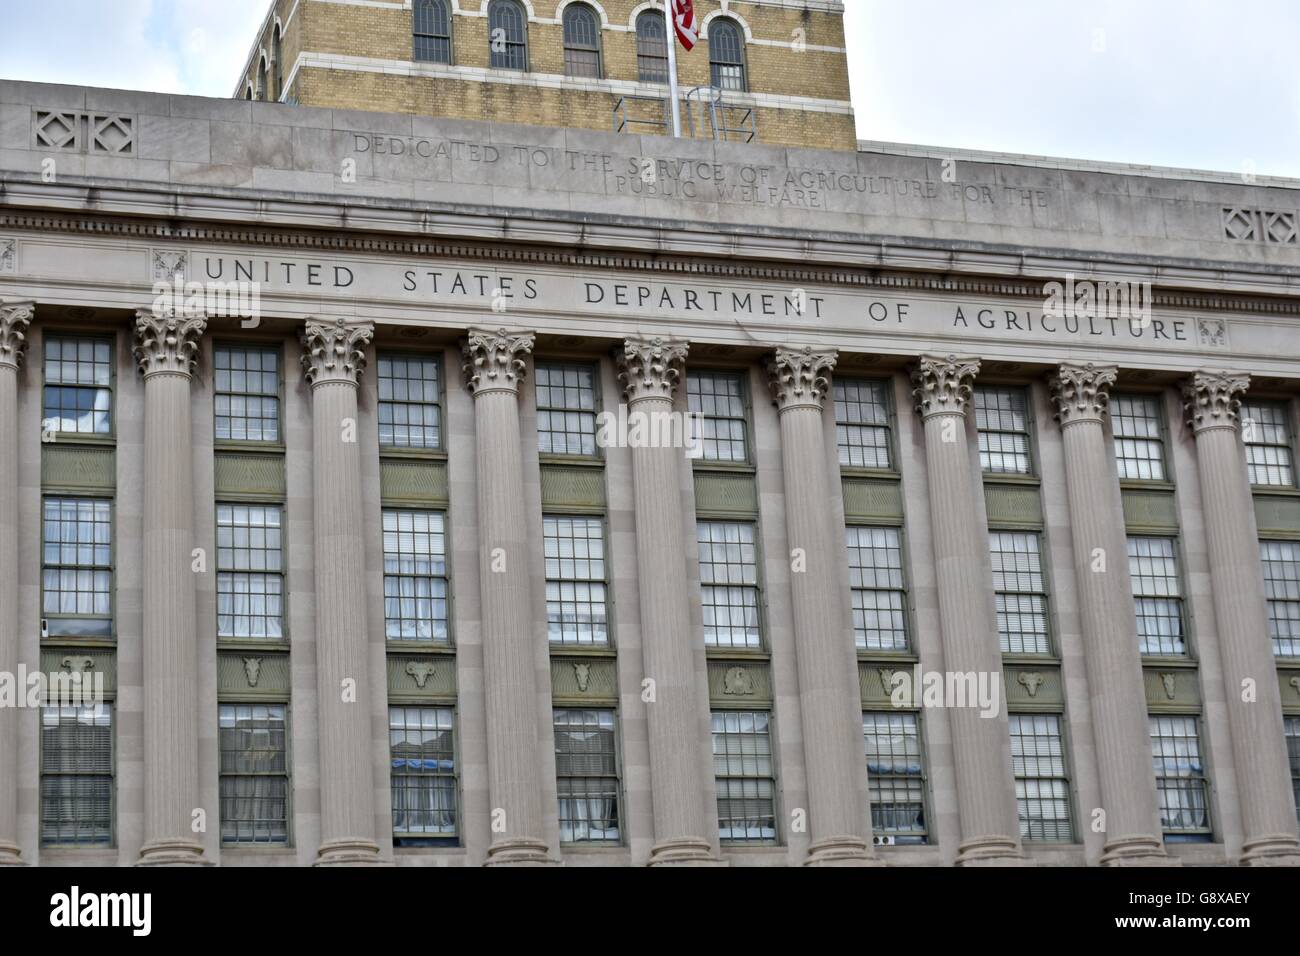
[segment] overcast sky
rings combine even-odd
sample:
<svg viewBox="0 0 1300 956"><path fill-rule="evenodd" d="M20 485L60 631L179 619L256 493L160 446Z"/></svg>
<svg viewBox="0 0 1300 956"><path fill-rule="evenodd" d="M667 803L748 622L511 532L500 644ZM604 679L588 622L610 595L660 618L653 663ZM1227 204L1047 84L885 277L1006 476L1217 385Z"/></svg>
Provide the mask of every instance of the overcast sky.
<svg viewBox="0 0 1300 956"><path fill-rule="evenodd" d="M1300 30L1300 2L1289 0L846 0L851 71L860 137L869 139L1095 159L1300 177L1300 75L1295 58ZM269 0L0 0L0 77L222 96L229 96Z"/></svg>

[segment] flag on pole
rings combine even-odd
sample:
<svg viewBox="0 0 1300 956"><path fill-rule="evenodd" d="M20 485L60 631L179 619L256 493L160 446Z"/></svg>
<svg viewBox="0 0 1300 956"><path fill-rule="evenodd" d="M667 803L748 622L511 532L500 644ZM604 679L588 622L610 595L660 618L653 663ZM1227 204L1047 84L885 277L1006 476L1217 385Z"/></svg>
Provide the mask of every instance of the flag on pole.
<svg viewBox="0 0 1300 956"><path fill-rule="evenodd" d="M677 38L687 52L691 51L698 41L698 23L693 6L693 0L669 0L672 8L672 18Z"/></svg>

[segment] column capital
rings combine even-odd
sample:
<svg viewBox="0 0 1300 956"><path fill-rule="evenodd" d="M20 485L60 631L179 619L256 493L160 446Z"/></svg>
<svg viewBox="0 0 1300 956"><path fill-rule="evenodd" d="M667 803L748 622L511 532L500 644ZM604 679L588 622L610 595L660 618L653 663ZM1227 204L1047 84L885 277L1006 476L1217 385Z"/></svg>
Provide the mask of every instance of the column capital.
<svg viewBox="0 0 1300 956"><path fill-rule="evenodd" d="M1098 366L1091 363L1080 365L1066 363L1059 366L1049 379L1049 387L1057 421L1064 427L1077 422L1093 422L1101 425L1107 413L1109 401L1109 388L1116 381L1118 370L1115 366Z"/></svg>
<svg viewBox="0 0 1300 956"><path fill-rule="evenodd" d="M304 352L301 360L306 380L313 387L326 384L357 384L366 364L364 348L373 338L375 325L371 322L349 323L341 317L331 323L308 321L301 335Z"/></svg>
<svg viewBox="0 0 1300 956"><path fill-rule="evenodd" d="M470 329L461 344L463 360L462 370L467 387L474 396L493 391L504 391L516 393L526 373L524 357L531 353L535 342L535 334L530 332L514 332L504 329L493 330Z"/></svg>
<svg viewBox="0 0 1300 956"><path fill-rule="evenodd" d="M8 366L16 369L21 365L26 347L26 332L34 315L34 302L16 302L4 303L0 302L0 367Z"/></svg>
<svg viewBox="0 0 1300 956"><path fill-rule="evenodd" d="M972 394L974 379L980 369L980 362L977 358L952 356L943 357L922 355L910 371L916 410L923 419L942 414L964 415Z"/></svg>
<svg viewBox="0 0 1300 956"><path fill-rule="evenodd" d="M156 374L170 374L190 377L196 367L199 341L206 328L207 318L202 314L185 316L174 311L158 312L151 310L137 310L136 317L134 354L141 372L146 378Z"/></svg>
<svg viewBox="0 0 1300 956"><path fill-rule="evenodd" d="M781 411L799 407L822 408L825 397L830 388L830 374L836 365L838 354L835 350L816 351L809 345L801 349L779 348L767 359L768 383L774 402Z"/></svg>
<svg viewBox="0 0 1300 956"><path fill-rule="evenodd" d="M1183 405L1187 423L1196 434L1212 428L1237 428L1241 398L1250 386L1250 375L1224 371L1198 371L1190 378L1183 381L1182 386Z"/></svg>
<svg viewBox="0 0 1300 956"><path fill-rule="evenodd" d="M655 398L671 400L684 371L684 364L690 347L686 341L636 337L625 339L622 349L616 349L615 357L618 369L618 380L622 384L625 397L629 404L639 400Z"/></svg>

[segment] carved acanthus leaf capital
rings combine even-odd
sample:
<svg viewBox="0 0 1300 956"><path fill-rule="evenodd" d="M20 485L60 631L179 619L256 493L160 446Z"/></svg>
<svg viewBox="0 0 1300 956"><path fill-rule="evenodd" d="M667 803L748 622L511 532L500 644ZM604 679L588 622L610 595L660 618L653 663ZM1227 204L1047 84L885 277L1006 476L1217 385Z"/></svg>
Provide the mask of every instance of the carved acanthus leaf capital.
<svg viewBox="0 0 1300 956"><path fill-rule="evenodd" d="M1114 366L1097 366L1090 363L1084 365L1062 364L1048 381L1057 419L1062 426L1085 421L1101 423L1107 413L1109 402L1109 388L1117 379L1118 369Z"/></svg>
<svg viewBox="0 0 1300 956"><path fill-rule="evenodd" d="M921 356L911 371L911 379L917 411L923 419L940 414L964 414L972 395L974 380L980 369L980 361L975 358L950 356L945 357Z"/></svg>
<svg viewBox="0 0 1300 956"><path fill-rule="evenodd" d="M642 399L656 398L671 400L684 371L684 365L689 349L688 342L655 338L628 338L616 353L619 381L629 404Z"/></svg>
<svg viewBox="0 0 1300 956"><path fill-rule="evenodd" d="M185 315L170 311L138 310L136 316L134 353L140 370L145 377L157 374L171 374L191 376L196 366L200 339L206 328L206 317L202 315Z"/></svg>
<svg viewBox="0 0 1300 956"><path fill-rule="evenodd" d="M313 386L328 384L357 384L366 365L365 346L373 339L374 327L372 322L349 323L341 317L332 323L307 322L301 337L304 349L302 360L306 381Z"/></svg>
<svg viewBox="0 0 1300 956"><path fill-rule="evenodd" d="M830 388L830 373L835 367L838 355L834 350L816 351L809 347L800 349L778 348L767 361L770 390L775 404L782 410L798 407L814 407L820 409Z"/></svg>
<svg viewBox="0 0 1300 956"><path fill-rule="evenodd" d="M492 391L508 391L515 394L525 376L527 367L525 357L533 350L535 335L530 332L512 332L504 329L494 330L470 329L466 338L461 342L463 375L469 391L475 396Z"/></svg>
<svg viewBox="0 0 1300 956"><path fill-rule="evenodd" d="M0 365L17 368L21 365L26 348L26 332L34 316L34 302L0 303Z"/></svg>
<svg viewBox="0 0 1300 956"><path fill-rule="evenodd" d="M1217 371L1213 372L1201 371L1182 383L1183 404L1187 422L1196 433L1212 428L1237 428L1241 398L1250 386L1250 378L1247 374Z"/></svg>

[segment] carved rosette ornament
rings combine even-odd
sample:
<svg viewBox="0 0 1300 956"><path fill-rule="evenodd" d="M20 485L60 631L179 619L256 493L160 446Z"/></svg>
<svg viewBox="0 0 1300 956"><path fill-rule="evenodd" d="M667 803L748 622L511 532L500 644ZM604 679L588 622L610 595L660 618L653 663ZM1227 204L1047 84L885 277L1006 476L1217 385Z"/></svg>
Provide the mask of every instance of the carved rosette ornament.
<svg viewBox="0 0 1300 956"><path fill-rule="evenodd" d="M615 357L618 369L618 379L623 388L628 404L645 399L663 399L671 401L675 390L681 379L689 349L688 342L657 338L627 338L621 350L616 350Z"/></svg>
<svg viewBox="0 0 1300 956"><path fill-rule="evenodd" d="M1063 427L1079 422L1102 423L1108 410L1110 386L1117 380L1117 368L1113 366L1097 366L1090 363L1084 365L1062 364L1049 380L1049 385L1057 419Z"/></svg>
<svg viewBox="0 0 1300 956"><path fill-rule="evenodd" d="M1250 375L1228 372L1198 372L1182 384L1183 405L1187 421L1196 434L1212 428L1237 428L1241 398L1250 386Z"/></svg>
<svg viewBox="0 0 1300 956"><path fill-rule="evenodd" d="M470 329L461 344L463 358L462 370L468 390L475 396L493 391L516 393L526 373L525 356L531 353L535 340L534 333L512 332L504 329L494 330Z"/></svg>
<svg viewBox="0 0 1300 956"><path fill-rule="evenodd" d="M190 377L196 366L200 339L206 328L206 316L182 316L172 312L157 312L150 310L138 310L136 317L134 354L141 372L146 378L153 375L166 374Z"/></svg>
<svg viewBox="0 0 1300 956"><path fill-rule="evenodd" d="M340 317L332 323L307 322L301 337L304 349L302 363L306 380L313 387L329 384L357 384L366 364L364 348L374 336L374 324L370 322L350 323Z"/></svg>
<svg viewBox="0 0 1300 956"><path fill-rule="evenodd" d="M911 371L911 379L917 411L923 419L942 414L964 415L972 395L974 379L980 368L979 359L950 356L945 357L921 356Z"/></svg>
<svg viewBox="0 0 1300 956"><path fill-rule="evenodd" d="M830 387L830 375L836 364L838 354L834 351L814 351L810 346L800 349L778 348L766 362L769 379L769 386L774 402L781 411L803 407L820 410Z"/></svg>
<svg viewBox="0 0 1300 956"><path fill-rule="evenodd" d="M21 365L26 347L26 332L34 315L34 302L17 302L15 303L0 303L0 365L17 369Z"/></svg>

